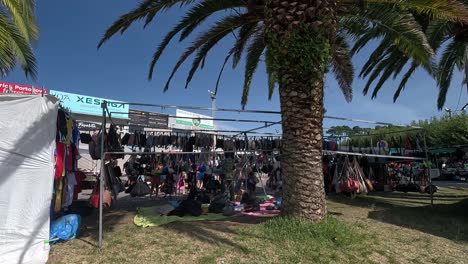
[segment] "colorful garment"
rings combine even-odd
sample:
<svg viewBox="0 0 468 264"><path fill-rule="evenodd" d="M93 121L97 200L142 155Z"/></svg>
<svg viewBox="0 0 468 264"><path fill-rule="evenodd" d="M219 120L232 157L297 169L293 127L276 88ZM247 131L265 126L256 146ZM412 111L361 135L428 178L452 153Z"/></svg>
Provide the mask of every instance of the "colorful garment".
<svg viewBox="0 0 468 264"><path fill-rule="evenodd" d="M64 174L65 170L64 163L66 156L66 151L65 144L60 142L56 142L55 160L56 162L55 175L54 179L55 177L56 180L61 178Z"/></svg>

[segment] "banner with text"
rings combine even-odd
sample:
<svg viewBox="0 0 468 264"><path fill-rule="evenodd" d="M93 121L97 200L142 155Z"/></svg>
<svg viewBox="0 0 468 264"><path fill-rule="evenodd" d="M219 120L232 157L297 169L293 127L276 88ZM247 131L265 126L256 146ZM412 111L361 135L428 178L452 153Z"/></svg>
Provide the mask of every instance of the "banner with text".
<svg viewBox="0 0 468 264"><path fill-rule="evenodd" d="M73 113L85 114L90 115L102 116L102 112L101 103L105 101L112 102L107 104L108 109L111 114L111 117L117 118L128 119L129 105L119 101L115 101L110 99L105 99L101 98L82 95L71 93L62 92L54 90L50 90L50 94L56 97L61 101L61 105L65 108L69 109Z"/></svg>
<svg viewBox="0 0 468 264"><path fill-rule="evenodd" d="M15 84L6 82L0 82L0 93L6 93L25 94L42 94L42 88L38 88L34 87L34 93L33 90L33 86ZM44 94L48 94L48 90L44 88Z"/></svg>
<svg viewBox="0 0 468 264"><path fill-rule="evenodd" d="M183 129L190 130L214 130L214 123L212 117L177 109L176 112L176 116L175 121L172 125L173 128Z"/></svg>

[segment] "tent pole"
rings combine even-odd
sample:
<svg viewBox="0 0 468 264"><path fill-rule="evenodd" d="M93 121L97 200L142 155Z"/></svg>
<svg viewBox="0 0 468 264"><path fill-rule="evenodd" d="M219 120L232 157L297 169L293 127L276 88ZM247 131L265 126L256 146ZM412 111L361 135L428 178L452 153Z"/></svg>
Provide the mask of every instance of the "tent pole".
<svg viewBox="0 0 468 264"><path fill-rule="evenodd" d="M101 165L99 181L100 186L99 187L99 222L99 248L102 248L103 228L103 204L104 182L105 161L104 154L104 144L106 129L106 112L107 104L105 100L101 105L101 107L103 112L102 116L101 145L101 154L100 152L101 160Z"/></svg>

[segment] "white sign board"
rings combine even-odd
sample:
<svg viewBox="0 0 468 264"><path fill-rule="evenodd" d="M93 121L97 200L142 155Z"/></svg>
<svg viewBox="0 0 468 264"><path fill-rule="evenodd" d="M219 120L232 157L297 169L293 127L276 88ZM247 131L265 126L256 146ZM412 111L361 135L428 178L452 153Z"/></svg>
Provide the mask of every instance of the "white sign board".
<svg viewBox="0 0 468 264"><path fill-rule="evenodd" d="M194 130L214 130L214 123L212 117L177 109L176 114L175 122L172 122L172 127L177 129Z"/></svg>

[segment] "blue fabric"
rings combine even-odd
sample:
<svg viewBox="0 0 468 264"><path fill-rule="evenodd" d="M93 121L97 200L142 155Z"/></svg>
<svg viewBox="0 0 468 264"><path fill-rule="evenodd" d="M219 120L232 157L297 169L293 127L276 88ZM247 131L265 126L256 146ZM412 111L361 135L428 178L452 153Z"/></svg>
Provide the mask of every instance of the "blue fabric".
<svg viewBox="0 0 468 264"><path fill-rule="evenodd" d="M206 171L206 167L207 166L204 165L200 166L199 171L203 173L204 172Z"/></svg>
<svg viewBox="0 0 468 264"><path fill-rule="evenodd" d="M74 214L70 214L61 217L55 220L51 223L50 232L50 237L49 239L52 245L53 244L59 241L67 241L75 238L78 234L79 227L80 225L81 219L80 215Z"/></svg>
<svg viewBox="0 0 468 264"><path fill-rule="evenodd" d="M197 179L201 181L202 180L204 179L204 173L200 172L197 174Z"/></svg>
<svg viewBox="0 0 468 264"><path fill-rule="evenodd" d="M279 198L276 198L275 204L277 205L275 206L281 207L282 201L282 197L277 197Z"/></svg>
<svg viewBox="0 0 468 264"><path fill-rule="evenodd" d="M78 145L80 137L80 132L77 126L76 125L75 123L72 130L72 141L78 149L79 143Z"/></svg>
<svg viewBox="0 0 468 264"><path fill-rule="evenodd" d="M175 208L177 208L179 205L181 201L173 200L168 201L169 204Z"/></svg>

